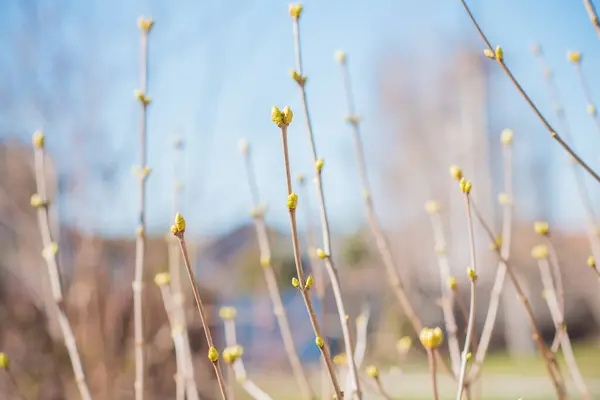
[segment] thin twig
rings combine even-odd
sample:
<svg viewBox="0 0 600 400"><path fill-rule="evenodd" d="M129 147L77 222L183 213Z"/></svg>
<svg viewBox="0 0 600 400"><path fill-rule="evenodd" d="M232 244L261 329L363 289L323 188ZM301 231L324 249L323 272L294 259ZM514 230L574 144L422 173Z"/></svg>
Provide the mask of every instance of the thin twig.
<svg viewBox="0 0 600 400"><path fill-rule="evenodd" d="M297 199L297 195L293 192L287 140L287 124L280 124L286 176L286 184L288 196L288 207L289 212L294 256L299 283L298 287L306 306L316 339L317 344L322 354L324 362L326 363L330 379L336 396L336 400L343 400L343 395L336 375L328 344L324 343L320 326L312 302L309 289L306 288L306 281L301 258L299 246L299 239L296 224L296 204L289 203L291 199Z"/></svg>
<svg viewBox="0 0 600 400"><path fill-rule="evenodd" d="M45 162L44 137L41 132L35 132L34 138L35 175L38 195L40 200L38 207L38 220L43 246L43 255L47 265L49 275L51 290L56 310L58 322L63 335L64 342L72 365L75 380L82 400L91 400L90 391L86 381L82 364L73 332L66 313L61 280L61 269L58 254L59 249L58 244L54 242L50 227L49 206L49 200L47 191Z"/></svg>
<svg viewBox="0 0 600 400"><path fill-rule="evenodd" d="M600 257L600 242L598 236L598 229L597 220L589 193L584 178L574 164L573 171L578 192L580 198L585 212L588 228L588 238L590 242L590 248L595 257ZM547 65L546 61L543 55L543 51L539 46L535 48L534 54L539 61L552 99L555 104L555 113L564 134L567 140L573 141L572 135L569 128L569 122L563 107L561 96L552 71ZM559 286L562 283L557 280Z"/></svg>
<svg viewBox="0 0 600 400"><path fill-rule="evenodd" d="M585 169L596 181L600 183L600 176L586 163L579 157L576 153L562 138L544 117L528 95L516 79L505 63L503 57L497 55L493 57L495 60L516 88L526 101L548 131L553 139ZM492 46L475 19L465 0L460 0L471 21L491 54L495 53Z"/></svg>
<svg viewBox="0 0 600 400"><path fill-rule="evenodd" d="M259 400L272 400L271 396L270 396L256 385L249 377L248 379L242 357L240 356L230 365L237 381L252 399ZM226 345L230 348L237 346L236 331L236 326L234 317L223 318L225 331Z"/></svg>
<svg viewBox="0 0 600 400"><path fill-rule="evenodd" d="M506 198L502 205L502 226L501 243L498 251L498 243L494 239L493 246L499 253L502 259L508 260L510 256L510 249L512 241L512 217L514 205L512 175L512 132L508 131L508 136L501 136L503 160L504 182L504 193ZM479 342L476 351L475 360L471 369L469 383L469 387L481 370L491 339L500 304L500 300L506 276L506 268L504 263L499 262L496 273L487 312Z"/></svg>
<svg viewBox="0 0 600 400"><path fill-rule="evenodd" d="M356 331L356 339L354 352L357 369L360 369L365 357L367 345L368 333L368 324L370 316L370 309L368 305L365 305L360 315L355 319ZM351 393L351 376L347 374L346 378L345 389L347 393Z"/></svg>
<svg viewBox="0 0 600 400"><path fill-rule="evenodd" d="M301 174L298 178L300 188L300 195L304 200L304 211L306 227L305 232L305 239L312 268L313 273L315 277L315 289L317 299L321 305L321 312L322 330L324 335L323 340L329 344L329 338L327 332L327 307L326 294L327 284L324 273L325 265L316 255L315 237L311 207L304 177ZM329 400L331 396L331 392L326 364L321 364L321 400Z"/></svg>
<svg viewBox="0 0 600 400"><path fill-rule="evenodd" d="M370 317L370 307L367 305L365 305L362 312L355 320L357 336L355 351L355 357L357 368L360 368L363 362L365 357L367 344L368 334L368 325Z"/></svg>
<svg viewBox="0 0 600 400"><path fill-rule="evenodd" d="M592 117L596 126L599 134L600 132L600 119L595 108L594 103L592 97L591 90L583 72L581 65L581 62L576 62L574 64L578 77L582 90L584 93L585 99L587 103L588 112ZM590 111L590 107L594 107L591 109Z"/></svg>
<svg viewBox="0 0 600 400"><path fill-rule="evenodd" d="M185 384L186 395L189 400L198 400L198 391L195 379L194 367L184 306L185 304L185 296L182 288L181 275L181 262L177 239L170 235L167 240L168 244L168 256L170 279L170 283L172 294L174 324L182 331L182 350L180 354L175 354L182 359L178 361L178 372ZM173 163L174 170L173 205L173 215L180 209L181 203L182 182L177 178L181 174L182 156L184 146L182 140L178 138L174 144L175 155Z"/></svg>
<svg viewBox="0 0 600 400"><path fill-rule="evenodd" d="M469 320L469 312L466 303L463 298L460 292L460 288L458 282L453 289L453 296L458 306L461 316L465 322ZM478 347L477 342L475 336L471 337L471 345L474 351L477 351Z"/></svg>
<svg viewBox="0 0 600 400"><path fill-rule="evenodd" d="M227 374L228 392L231 400L235 400L235 379L236 381L235 375L234 368L232 364L227 364Z"/></svg>
<svg viewBox="0 0 600 400"><path fill-rule="evenodd" d="M312 157L315 168L315 183L319 202L321 221L323 248L325 255L325 265L331 284L334 297L339 315L350 374L354 385L353 390L357 395L358 399L362 399L358 374L354 358L354 348L351 337L349 326L348 317L342 297L338 273L333 261L333 254L331 246L331 240L329 223L325 203L322 179L322 174L323 160L317 157L316 144L309 111L305 85L305 80L301 79L297 81L301 93L302 107L304 112L311 149ZM296 16L292 15L297 74L303 77L302 59L301 52L299 26L299 19L300 13Z"/></svg>
<svg viewBox="0 0 600 400"><path fill-rule="evenodd" d="M134 388L136 400L143 400L144 396L145 363L143 321L143 307L142 302L143 294L144 263L146 238L145 234L146 224L146 183L149 170L146 165L147 153L147 109L150 99L147 95L148 77L148 38L153 22L140 17L138 23L141 33L140 87L137 96L141 106L139 135L140 145L140 166L137 172L139 181L138 204L138 225L136 237L136 246L134 280L132 285L133 291L135 354L135 379Z"/></svg>
<svg viewBox="0 0 600 400"><path fill-rule="evenodd" d="M359 173L361 180L364 202L368 223L387 274L389 283L396 298L409 321L414 331L417 335L421 332L423 325L413 306L410 301L403 282L396 265L386 236L381 228L377 219L372 198L366 167L366 159L364 153L359 126L359 120L355 113L354 102L351 89L349 71L344 57L341 63L350 122L353 128L353 135ZM455 376L437 349L434 351L440 366L451 375Z"/></svg>
<svg viewBox="0 0 600 400"><path fill-rule="evenodd" d="M260 200L250 150L246 144L242 151L245 162L248 182L252 199L254 220L260 252L260 259L271 300L273 308L273 312L277 319L285 350L295 378L302 394L305 399L313 399L314 395L305 372L303 368L297 352L286 312L277 283L277 279L272 265L271 252L271 248L266 225L263 214L263 211L259 209Z"/></svg>
<svg viewBox="0 0 600 400"><path fill-rule="evenodd" d="M458 376L460 365L460 348L457 336L458 329L454 312L454 293L448 284L451 278L450 267L446 251L446 242L441 218L438 207L438 202L430 203L433 209L428 210L430 220L433 232L437 263L439 268L442 298L441 304L448 338L448 344L453 373Z"/></svg>
<svg viewBox="0 0 600 400"><path fill-rule="evenodd" d="M433 353L431 349L427 349L427 353L429 365L430 375L432 384L433 396L433 400L438 400L439 398L437 380L436 362L436 358Z"/></svg>
<svg viewBox="0 0 600 400"><path fill-rule="evenodd" d="M598 231L595 214L587 187L584 180L584 177L574 164L570 163L574 176L579 196L586 216L588 231L588 238L591 252L596 257L600 257L600 243L598 239ZM539 46L534 46L534 54L539 61L552 99L555 104L555 113L567 140L572 141L572 136L569 127L568 119L564 110L560 93L554 77L553 71L547 66L543 51ZM564 290L562 276L555 249L549 237L546 237L546 244L549 248L551 265L553 269L561 313L564 313ZM558 331L554 339L552 346L552 351L556 352L560 343L559 337L562 331Z"/></svg>
<svg viewBox="0 0 600 400"><path fill-rule="evenodd" d="M590 393L583 379L574 355L563 314L560 309L549 264L547 259L539 259L538 262L544 290L544 297L550 310L553 321L557 330L563 331L560 337L560 343L567 367L572 378L583 399L590 400Z"/></svg>
<svg viewBox="0 0 600 400"><path fill-rule="evenodd" d="M589 17L591 21L598 36L600 37L600 22L598 16L598 15L593 4L591 0L584 0L583 2Z"/></svg>
<svg viewBox="0 0 600 400"><path fill-rule="evenodd" d="M209 349L209 358L211 361L216 375L223 400L228 400L226 385L219 363L218 353L214 345L208 322L204 308L197 285L197 283L194 272L189 259L187 245L185 239L185 221L181 215L177 214L176 224L172 227L172 231L179 241L180 248L185 267L187 271L194 298L201 320Z"/></svg>
<svg viewBox="0 0 600 400"><path fill-rule="evenodd" d="M561 267L560 266L556 250L549 235L544 235L545 243L548 248L549 256L549 262L552 267L554 274L553 280L552 281L555 288L555 293L558 299L558 306L561 315L564 315L565 309L565 298ZM551 348L552 353L556 353L561 342L561 337L564 332L562 329L556 331Z"/></svg>
<svg viewBox="0 0 600 400"><path fill-rule="evenodd" d="M170 274L166 273L160 273L155 277L155 281L161 292L161 296L171 331L175 351L177 370L175 379L176 381L176 400L183 400L185 396L185 383L184 372L185 368L183 365L185 358L184 353L182 325L177 325L175 305L171 288L169 285L170 278Z"/></svg>
<svg viewBox="0 0 600 400"><path fill-rule="evenodd" d="M461 363L458 380L458 389L456 399L458 400L462 400L462 395L465 388L465 382L466 370L468 359L468 355L472 337L474 332L476 312L476 287L477 273L476 264L475 245L473 227L473 223L471 213L471 202L469 190L463 189L465 201L468 230L469 234L471 266L469 268L470 290L470 303L465 342L461 358Z"/></svg>
<svg viewBox="0 0 600 400"><path fill-rule="evenodd" d="M534 313L530 303L523 290L513 270L511 265L501 254L498 248L494 247L501 263L504 267L514 287L518 297L525 309L533 334L533 338L537 344L544 360L547 369L556 391L559 400L567 400L567 394L563 378L555 358L544 342L540 331L535 319ZM475 203L472 200L472 209L478 220L486 232L491 243L495 243L495 239L492 231L486 222ZM469 382L473 382L476 378L481 370L482 364L472 366Z"/></svg>

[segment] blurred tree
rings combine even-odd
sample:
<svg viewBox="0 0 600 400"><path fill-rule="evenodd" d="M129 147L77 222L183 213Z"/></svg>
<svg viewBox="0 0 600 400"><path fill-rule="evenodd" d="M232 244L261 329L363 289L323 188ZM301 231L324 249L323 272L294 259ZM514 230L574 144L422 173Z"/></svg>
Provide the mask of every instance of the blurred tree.
<svg viewBox="0 0 600 400"><path fill-rule="evenodd" d="M364 265L364 262L371 256L369 249L370 244L365 238L363 231L358 231L343 240L340 247L341 259L342 261L341 266L349 268L356 268Z"/></svg>

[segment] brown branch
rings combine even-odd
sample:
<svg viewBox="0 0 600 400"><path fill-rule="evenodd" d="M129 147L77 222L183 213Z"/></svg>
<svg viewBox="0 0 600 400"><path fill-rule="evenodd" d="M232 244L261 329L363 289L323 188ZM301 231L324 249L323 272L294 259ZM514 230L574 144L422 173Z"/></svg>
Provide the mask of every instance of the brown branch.
<svg viewBox="0 0 600 400"><path fill-rule="evenodd" d="M145 365L143 319L143 291L144 263L146 239L145 233L146 225L146 183L149 170L146 164L147 152L147 109L150 99L147 95L148 77L148 38L153 22L140 17L138 23L141 33L140 86L139 90L136 94L141 106L139 135L140 145L140 165L137 171L139 182L138 213L139 211L136 239L136 246L134 280L132 285L133 291L135 354L135 379L134 388L136 400L143 400L144 396Z"/></svg>
<svg viewBox="0 0 600 400"><path fill-rule="evenodd" d="M469 313L465 302L460 292L460 288L457 283L453 290L453 296L456 301L458 305L459 311L464 321L468 321L469 317ZM474 351L477 351L478 349L476 338L473 336L471 339L471 345Z"/></svg>
<svg viewBox="0 0 600 400"><path fill-rule="evenodd" d="M547 259L539 259L538 263L544 290L544 297L549 308L557 331L561 331L561 335L557 335L560 339L560 343L567 367L572 378L583 399L590 400L590 393L583 379L574 355L564 318L564 313L560 311L560 307L557 298L555 287L549 265Z"/></svg>
<svg viewBox="0 0 600 400"><path fill-rule="evenodd" d="M313 273L315 277L315 286L316 296L321 305L321 319L322 323L323 339L326 343L329 343L327 331L327 324L326 322L328 309L326 299L326 294L327 284L324 273L325 265L316 255L316 244L312 215L308 193L304 177L300 174L298 181L300 188L300 194L304 201L304 211L306 227L305 239L312 268ZM321 374L321 400L329 400L330 396L330 388L328 384L328 375L326 365L322 363ZM360 363L356 360L358 369Z"/></svg>
<svg viewBox="0 0 600 400"><path fill-rule="evenodd" d="M262 266L273 308L273 312L278 323L285 350L295 378L302 394L305 399L313 399L314 395L305 372L303 368L297 352L286 312L277 283L276 275L272 265L271 254L271 248L266 225L264 220L263 211L259 209L260 200L250 150L246 144L242 150L244 157L248 182L252 200L255 225L260 253L260 262Z"/></svg>
<svg viewBox="0 0 600 400"><path fill-rule="evenodd" d="M335 301L341 325L348 365L354 386L352 391L356 392L358 399L362 399L358 374L354 357L354 348L351 337L348 318L341 292L341 288L338 275L338 271L333 263L330 230L324 196L322 177L322 172L323 160L318 158L317 154L315 138L313 132L305 87L305 78L303 81L302 57L301 53L299 25L300 10L297 14L292 14L297 73L301 77L297 81L300 90L303 110L305 117L309 139L311 146L312 157L315 168L315 182L319 203L321 222L323 246L323 250L326 256L324 260L326 269L330 280Z"/></svg>
<svg viewBox="0 0 600 400"><path fill-rule="evenodd" d="M328 345L324 342L322 332L313 305L310 294L310 290L306 286L306 281L299 246L299 240L296 223L296 207L297 195L293 192L288 149L287 134L287 123L278 124L281 129L282 144L286 176L286 184L288 196L288 204L294 256L299 283L298 288L304 301L316 338L316 342L320 350L327 367L330 379L336 396L336 400L342 400L343 396L335 371Z"/></svg>
<svg viewBox="0 0 600 400"><path fill-rule="evenodd" d="M184 235L185 231L185 221L181 215L177 213L176 222L172 227L172 231L179 241L180 248L185 267L187 271L194 298L201 320L209 349L209 358L212 363L216 375L223 400L228 400L226 385L219 363L218 353L214 345L207 318L197 285L197 283L194 272L189 259L187 246Z"/></svg>
<svg viewBox="0 0 600 400"><path fill-rule="evenodd" d="M476 350L475 360L470 372L469 387L480 372L488 350L499 308L501 295L505 280L506 272L506 268L504 263L500 262L497 269L484 324L478 346L473 348ZM510 255L510 248L512 241L512 212L514 206L512 176L512 131L508 131L505 137L501 135L501 142L503 146L504 193L507 197L504 202L503 206L501 243L499 249L500 256L504 259L509 259ZM494 238L492 246L498 251L498 244Z"/></svg>
<svg viewBox="0 0 600 400"><path fill-rule="evenodd" d="M589 17L598 36L600 37L600 24L599 20L598 15L593 4L591 0L584 0L583 2Z"/></svg>
<svg viewBox="0 0 600 400"><path fill-rule="evenodd" d="M576 153L562 138L550 124L542 114L527 94L504 62L503 56L495 55L493 58L498 64L513 84L518 91L523 97L536 115L549 132L551 136L566 152L572 156L574 160L582 166L596 181L600 183L600 176L586 163L579 157ZM472 23L491 54L495 54L494 49L476 21L465 0L460 0Z"/></svg>
<svg viewBox="0 0 600 400"><path fill-rule="evenodd" d="M354 104L351 89L349 72L344 58L341 63L350 122L353 128L353 135L359 173L363 190L364 203L367 216L367 220L388 277L388 281L395 296L406 316L410 322L415 334L419 335L423 327L423 324L410 301L403 282L399 273L385 235L378 222L375 211L366 169L366 159L364 153L359 126L359 118L355 115ZM453 371L447 366L446 362L437 349L433 349L439 364L445 371L454 376Z"/></svg>
<svg viewBox="0 0 600 400"><path fill-rule="evenodd" d="M241 354L230 366L234 374L237 381L252 399L259 400L273 400L270 396L256 385L253 381L248 378ZM226 342L227 347L232 348L237 346L235 316L227 316L227 318L223 318ZM228 375L228 380L232 380L229 377Z"/></svg>
<svg viewBox="0 0 600 400"><path fill-rule="evenodd" d="M461 364L458 377L458 389L456 399L461 400L463 392L465 388L466 370L467 366L469 349L474 331L475 327L476 309L476 284L477 276L475 246L472 217L471 214L471 200L469 190L463 187L466 208L466 212L470 246L470 255L471 265L468 272L470 283L470 302L469 313L466 332L465 343L463 348Z"/></svg>
<svg viewBox="0 0 600 400"><path fill-rule="evenodd" d="M433 400L437 400L439 399L437 379L436 364L436 358L433 353L431 349L427 349L427 353L429 365L430 375L432 384L433 396Z"/></svg>
<svg viewBox="0 0 600 400"><path fill-rule="evenodd" d="M494 247L501 264L503 265L517 293L518 298L522 303L525 309L533 334L533 338L537 344L544 360L547 369L556 391L559 400L567 400L567 394L563 378L555 358L544 342L540 331L535 319L534 313L530 303L523 290L513 270L511 265L502 255L497 247ZM475 203L472 201L472 209L478 220L486 232L491 243L495 244L495 239L492 231L486 222ZM471 369L469 382L473 382L481 371L482 364L477 364Z"/></svg>
<svg viewBox="0 0 600 400"><path fill-rule="evenodd" d="M71 362L75 380L82 400L91 400L91 395L86 380L80 356L72 329L66 312L61 279L61 269L58 254L59 249L58 244L54 242L50 227L49 206L46 179L44 137L41 132L35 132L34 138L35 175L39 202L36 206L38 211L38 220L42 241L43 249L42 253L47 265L52 295L57 315L58 322L63 335L65 346Z"/></svg>
<svg viewBox="0 0 600 400"><path fill-rule="evenodd" d="M442 298L441 304L448 338L448 346L454 375L458 376L460 365L460 347L457 336L458 329L454 313L454 292L449 286L449 282L451 278L450 268L446 251L446 241L441 219L438 208L438 202L433 203L428 203L434 208L428 210L434 237L437 263L439 268Z"/></svg>

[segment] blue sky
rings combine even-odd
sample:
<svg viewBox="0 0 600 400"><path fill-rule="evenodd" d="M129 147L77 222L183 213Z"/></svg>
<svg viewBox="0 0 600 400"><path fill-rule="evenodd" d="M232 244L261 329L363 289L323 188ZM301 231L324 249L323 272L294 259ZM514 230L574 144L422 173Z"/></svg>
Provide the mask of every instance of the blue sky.
<svg viewBox="0 0 600 400"><path fill-rule="evenodd" d="M241 137L251 142L261 193L270 206L268 219L283 230L288 228L279 133L269 119L271 105L289 105L301 116L298 90L288 73L294 62L292 27L285 1L126 1L39 1L32 5L12 0L0 4L0 37L3 79L0 88L6 97L0 115L0 133L3 138L16 137L26 141L35 129L45 129L50 150L64 176L77 176L85 182L61 203L63 217L74 225L111 234L129 234L135 230L137 186L131 171L138 159L138 105L132 94L139 81L139 35L135 21L140 14L152 16L157 22L150 39L149 94L154 98L149 110L149 165L154 169L148 182L148 221L151 232L162 232L170 225L173 170L171 145L175 132L181 132L187 144L181 176L186 185L183 209L192 233L209 234L225 231L248 219L249 197L237 144ZM378 72L385 57L402 56L408 61L430 59L439 62L465 40L483 49L458 0L391 1L306 1L301 23L305 72L309 77L308 91L319 154L325 158L326 196L334 232L350 231L360 225L363 218L350 132L343 122L345 106L339 69L333 59L333 52L341 47L348 52L357 107L364 120L364 133L375 198L382 198L379 160L389 156L382 132L387 128L379 113ZM600 99L600 81L593 76L600 62L600 44L580 2L549 0L492 0L471 2L475 14L493 44L502 44L508 65L553 123L552 107L537 64L529 50L531 42L540 41L558 80L577 145L583 157L599 170L600 137L585 109L585 102L572 67L566 60L566 49L577 48L585 54L583 68L592 82L592 92ZM496 111L492 126L509 125L524 139L516 144L517 163L533 153L544 152L555 183L552 195L553 216L560 222L575 228L583 222L572 179L562 154L504 76L496 72L493 90ZM289 130L293 173L311 172L310 153L304 125L299 117ZM524 216L539 217L535 204L525 202L517 211ZM39 7L43 19L35 20L32 7ZM50 101L53 107L39 107L40 98ZM596 195L600 191L588 180Z"/></svg>

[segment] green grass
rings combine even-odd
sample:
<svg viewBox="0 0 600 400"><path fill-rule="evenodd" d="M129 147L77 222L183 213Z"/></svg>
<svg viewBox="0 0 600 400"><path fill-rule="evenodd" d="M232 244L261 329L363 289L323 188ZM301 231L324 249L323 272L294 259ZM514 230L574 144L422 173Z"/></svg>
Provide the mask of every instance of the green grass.
<svg viewBox="0 0 600 400"><path fill-rule="evenodd" d="M506 352L493 352L487 356L482 376L484 400L516 400L521 394L515 396L515 392L522 393L514 387L521 387L524 400L546 400L552 397L552 384L546 380L547 374L543 361L536 355L519 358L510 357ZM390 392L399 394L394 399L418 400L431 399L430 387L427 379L427 364L422 355L415 352L409 359L399 365L405 376L392 379L386 383ZM600 398L600 371L598 367L600 358L600 343L587 342L574 345L574 351L583 376L590 385L591 392ZM269 373L268 371L256 372L248 371L255 381L276 400L302 400L295 390L295 383L290 375ZM450 378L439 375L441 400L454 399L455 383ZM313 370L309 372L313 375L312 384L314 388L319 388L318 365L314 365ZM570 378L560 354L557 357L567 383L569 384ZM241 392L237 399L248 399L248 396ZM365 399L377 399L376 395L368 394ZM572 387L569 392L576 398L576 392ZM506 388L506 393L502 394L497 392ZM381 367L383 374L387 368Z"/></svg>

